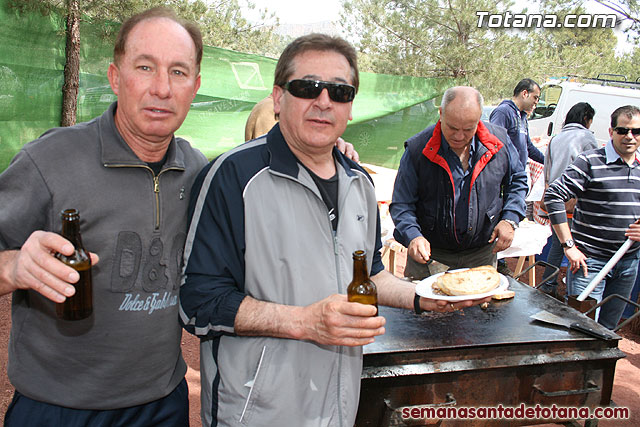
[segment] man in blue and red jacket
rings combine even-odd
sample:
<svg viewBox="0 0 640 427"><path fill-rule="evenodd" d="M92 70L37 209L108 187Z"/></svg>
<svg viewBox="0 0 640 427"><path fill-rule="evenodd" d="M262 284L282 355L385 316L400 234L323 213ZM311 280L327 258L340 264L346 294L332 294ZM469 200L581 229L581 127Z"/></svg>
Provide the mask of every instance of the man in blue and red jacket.
<svg viewBox="0 0 640 427"><path fill-rule="evenodd" d="M476 89L469 87L453 87L445 92L440 108L440 121L405 141L406 150L401 160L395 183L390 211L395 225L394 238L408 248L406 276L418 279L429 275L426 263L431 258L452 268L472 267L487 264L496 265L496 253L510 247L518 222L524 217L527 186L526 174L504 128L481 122L482 96Z"/></svg>

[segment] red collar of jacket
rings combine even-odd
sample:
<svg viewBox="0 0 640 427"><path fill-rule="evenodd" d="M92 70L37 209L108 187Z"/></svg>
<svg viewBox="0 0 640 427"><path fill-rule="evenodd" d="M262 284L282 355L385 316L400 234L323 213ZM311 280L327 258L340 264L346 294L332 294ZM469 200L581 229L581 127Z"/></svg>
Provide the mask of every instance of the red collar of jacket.
<svg viewBox="0 0 640 427"><path fill-rule="evenodd" d="M484 167L489 161L504 145L498 138L489 131L482 121L479 121L475 135L482 145L487 149L487 153L481 156L475 164L472 176L472 184ZM425 157L444 168L448 173L453 183L450 170L446 161L443 157L438 154L441 144L442 139L441 120L436 123L432 136L425 146L422 152Z"/></svg>

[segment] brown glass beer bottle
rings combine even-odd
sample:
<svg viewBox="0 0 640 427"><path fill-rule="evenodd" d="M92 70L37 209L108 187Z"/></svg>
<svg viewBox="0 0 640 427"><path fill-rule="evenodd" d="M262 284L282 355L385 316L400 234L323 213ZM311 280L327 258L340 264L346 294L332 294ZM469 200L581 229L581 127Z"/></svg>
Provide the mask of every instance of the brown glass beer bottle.
<svg viewBox="0 0 640 427"><path fill-rule="evenodd" d="M92 289L91 260L89 255L84 248L81 239L79 220L79 212L75 209L66 209L61 212L62 226L62 236L71 242L75 249L74 253L69 256L58 253L54 256L59 260L78 271L80 278L74 285L75 289L75 293L72 297L67 297L63 303L56 303L56 313L59 318L65 320L80 320L89 317L93 311L92 300Z"/></svg>
<svg viewBox="0 0 640 427"><path fill-rule="evenodd" d="M347 289L348 299L351 302L358 302L358 303L375 305L376 311L378 307L377 300L377 292L376 285L370 280L366 262L366 251L362 250L357 250L353 252L353 278Z"/></svg>

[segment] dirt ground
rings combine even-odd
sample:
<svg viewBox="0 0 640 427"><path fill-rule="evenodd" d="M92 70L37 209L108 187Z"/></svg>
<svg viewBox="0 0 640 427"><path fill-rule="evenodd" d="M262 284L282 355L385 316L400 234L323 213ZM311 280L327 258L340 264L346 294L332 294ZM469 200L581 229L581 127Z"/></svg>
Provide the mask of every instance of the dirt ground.
<svg viewBox="0 0 640 427"><path fill-rule="evenodd" d="M620 349L628 356L618 361L615 375L612 399L618 407L626 407L630 409L631 415L630 420L600 420L599 427L635 427L640 425L640 335L636 335L628 330L623 330L618 333L624 338L619 342ZM187 374L190 394L190 418L192 427L197 427L201 426L199 414L200 410L199 353L198 339L184 332L182 340L182 348L184 357L189 367ZM10 295L0 296L0 324L6 325L0 329L0 415L2 421L13 394L13 388L6 375L7 355L7 346L11 322L10 313ZM397 271L401 273L402 258L399 256ZM513 270L515 266L515 260L509 260L508 264ZM536 276L540 277L541 270ZM528 279L522 278L525 283Z"/></svg>

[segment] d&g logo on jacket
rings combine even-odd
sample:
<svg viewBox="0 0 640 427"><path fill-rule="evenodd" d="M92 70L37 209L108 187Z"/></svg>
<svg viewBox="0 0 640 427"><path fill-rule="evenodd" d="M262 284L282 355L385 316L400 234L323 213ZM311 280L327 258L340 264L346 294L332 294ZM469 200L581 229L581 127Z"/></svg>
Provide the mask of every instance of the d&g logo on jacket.
<svg viewBox="0 0 640 427"><path fill-rule="evenodd" d="M144 311L150 314L157 310L161 310L177 305L179 276L182 266L183 250L186 233L181 233L175 236L167 256L166 246L160 237L155 237L149 244L149 248L144 248L142 240L137 232L123 231L118 234L115 254L112 268L111 281L111 292L118 293L124 293L124 297L119 307L119 311Z"/></svg>

